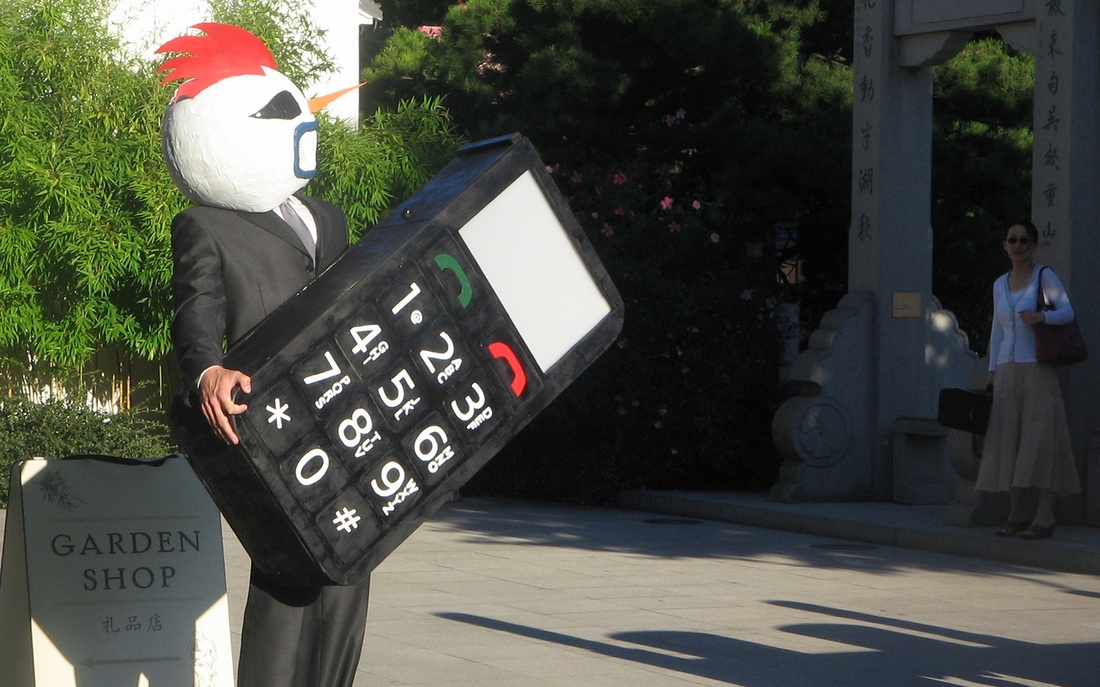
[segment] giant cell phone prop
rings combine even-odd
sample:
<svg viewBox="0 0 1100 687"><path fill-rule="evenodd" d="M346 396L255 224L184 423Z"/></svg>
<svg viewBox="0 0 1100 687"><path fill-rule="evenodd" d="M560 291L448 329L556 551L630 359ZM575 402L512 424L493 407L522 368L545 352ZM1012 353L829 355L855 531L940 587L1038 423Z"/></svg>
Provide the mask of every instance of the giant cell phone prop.
<svg viewBox="0 0 1100 687"><path fill-rule="evenodd" d="M234 421L241 443L230 447L216 440L197 411L183 410L181 439L194 468L251 557L268 576L289 583L351 583L376 566L611 344L621 329L624 305L528 139L514 135L468 145L430 182L347 251L332 266L262 322L227 353L225 365L251 374L253 393L245 399L250 409Z"/></svg>

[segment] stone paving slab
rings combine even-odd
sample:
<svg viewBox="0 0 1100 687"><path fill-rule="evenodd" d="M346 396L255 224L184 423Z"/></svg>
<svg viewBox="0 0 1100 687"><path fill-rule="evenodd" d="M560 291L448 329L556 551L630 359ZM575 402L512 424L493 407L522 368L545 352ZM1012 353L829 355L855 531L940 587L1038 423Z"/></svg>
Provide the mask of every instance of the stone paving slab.
<svg viewBox="0 0 1100 687"><path fill-rule="evenodd" d="M375 571L367 641L357 685L526 686L743 685L747 687L961 685L1007 685L1084 687L1097 684L1100 653L1100 577L1045 570L914 549L852 542L829 537L621 509L593 509L501 501L468 500L448 505Z"/></svg>

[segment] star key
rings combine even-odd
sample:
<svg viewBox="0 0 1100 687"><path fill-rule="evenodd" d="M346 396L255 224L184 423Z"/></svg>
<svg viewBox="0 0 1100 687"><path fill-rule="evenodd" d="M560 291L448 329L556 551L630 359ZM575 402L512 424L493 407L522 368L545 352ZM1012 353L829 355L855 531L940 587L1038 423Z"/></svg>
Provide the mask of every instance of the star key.
<svg viewBox="0 0 1100 687"><path fill-rule="evenodd" d="M292 420L286 411L290 408L287 404L282 402L281 398L275 398L273 404L265 406L271 415L267 419L268 424L275 424L277 430L282 430L284 421L288 423Z"/></svg>

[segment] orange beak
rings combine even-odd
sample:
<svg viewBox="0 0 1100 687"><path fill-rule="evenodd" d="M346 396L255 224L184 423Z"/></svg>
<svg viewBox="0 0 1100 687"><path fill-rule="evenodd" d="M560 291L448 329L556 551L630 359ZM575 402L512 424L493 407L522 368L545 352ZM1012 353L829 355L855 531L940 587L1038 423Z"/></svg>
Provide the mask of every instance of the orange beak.
<svg viewBox="0 0 1100 687"><path fill-rule="evenodd" d="M312 98L308 100L309 109L312 114L315 114L337 99L346 94L356 90L366 84L366 81L357 85L339 90L329 94Z"/></svg>

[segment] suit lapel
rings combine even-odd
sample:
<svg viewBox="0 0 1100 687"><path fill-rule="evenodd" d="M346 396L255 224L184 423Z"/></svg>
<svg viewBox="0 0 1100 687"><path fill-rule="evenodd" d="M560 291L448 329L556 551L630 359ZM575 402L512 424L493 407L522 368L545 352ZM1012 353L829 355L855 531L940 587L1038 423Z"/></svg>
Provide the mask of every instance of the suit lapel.
<svg viewBox="0 0 1100 687"><path fill-rule="evenodd" d="M261 213L239 212L239 216L253 223L294 247L304 255L309 256L301 241L290 227L274 210Z"/></svg>
<svg viewBox="0 0 1100 687"><path fill-rule="evenodd" d="M348 245L347 227L342 214L338 214L333 211L333 206L323 203L312 196L295 195L306 205L314 219L317 232L316 252L318 269L322 270L328 267L343 251Z"/></svg>
<svg viewBox="0 0 1100 687"><path fill-rule="evenodd" d="M325 237L326 231L326 223L323 219L322 214L314 204L310 197L296 194L294 195L304 204L312 216L316 230L315 252L317 265L326 265L324 258L326 245Z"/></svg>
<svg viewBox="0 0 1100 687"><path fill-rule="evenodd" d="M295 194L298 199L305 205L312 215L317 232L316 243L316 264L320 270L326 268L337 256L328 254L330 248L338 253L346 246L346 233L343 238L336 236L337 232L346 232L346 226L341 222L335 220L330 212L326 211L325 206L319 203L312 197ZM256 213L242 211L237 213L242 218L260 227L289 244L308 258L308 253L293 230L275 211Z"/></svg>

